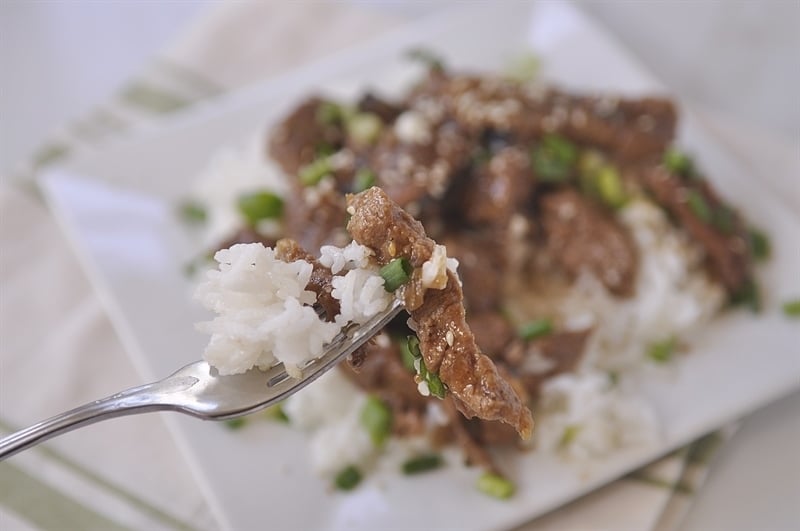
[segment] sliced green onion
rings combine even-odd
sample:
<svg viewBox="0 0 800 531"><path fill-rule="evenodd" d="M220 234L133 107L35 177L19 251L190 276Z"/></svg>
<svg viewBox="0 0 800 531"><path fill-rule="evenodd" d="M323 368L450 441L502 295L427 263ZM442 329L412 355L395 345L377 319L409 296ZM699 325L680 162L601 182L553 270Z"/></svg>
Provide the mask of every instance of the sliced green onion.
<svg viewBox="0 0 800 531"><path fill-rule="evenodd" d="M339 104L329 101L322 101L316 109L316 120L321 125L335 125L342 122L344 115L343 108Z"/></svg>
<svg viewBox="0 0 800 531"><path fill-rule="evenodd" d="M562 436L559 441L559 447L563 449L570 445L576 438L580 432L581 426L577 425L569 425L565 427Z"/></svg>
<svg viewBox="0 0 800 531"><path fill-rule="evenodd" d="M424 65L433 70L444 70L444 64L442 59L429 49L421 48L414 48L406 51L406 57L410 60L422 63Z"/></svg>
<svg viewBox="0 0 800 531"><path fill-rule="evenodd" d="M353 465L349 465L336 475L334 482L337 489L348 491L353 489L362 481L362 475L359 469Z"/></svg>
<svg viewBox="0 0 800 531"><path fill-rule="evenodd" d="M324 158L334 154L336 151L334 147L328 143L322 142L316 146L315 154L317 158Z"/></svg>
<svg viewBox="0 0 800 531"><path fill-rule="evenodd" d="M444 462L441 456L437 454L429 454L410 459L402 464L402 470L404 474L411 475L433 470L442 466Z"/></svg>
<svg viewBox="0 0 800 531"><path fill-rule="evenodd" d="M231 419L225 420L224 423L227 428L232 430L236 430L240 429L246 425L247 421L246 417L239 417Z"/></svg>
<svg viewBox="0 0 800 531"><path fill-rule="evenodd" d="M686 195L686 200L688 206L695 216L705 223L709 223L712 218L712 211L702 194L696 190L687 190Z"/></svg>
<svg viewBox="0 0 800 531"><path fill-rule="evenodd" d="M250 225L255 225L260 221L266 219L276 219L282 216L284 204L282 198L272 193L263 191L241 195L238 199L237 206L240 213Z"/></svg>
<svg viewBox="0 0 800 531"><path fill-rule="evenodd" d="M669 147L665 152L663 156L662 162L665 168L670 172L685 177L694 176L694 164L692 160L689 156L673 147Z"/></svg>
<svg viewBox="0 0 800 531"><path fill-rule="evenodd" d="M759 313L762 308L761 294L757 284L753 279L749 279L739 290L731 295L730 299L730 303L735 306L739 305L743 305L747 307L754 313Z"/></svg>
<svg viewBox="0 0 800 531"><path fill-rule="evenodd" d="M385 280L384 287L387 292L393 292L401 286L410 280L413 269L407 259L403 258L397 258L387 264L380 269L379 274Z"/></svg>
<svg viewBox="0 0 800 531"><path fill-rule="evenodd" d="M290 420L283 408L282 403L279 403L264 410L264 414L265 418L279 422L288 424Z"/></svg>
<svg viewBox="0 0 800 531"><path fill-rule="evenodd" d="M619 372L613 370L608 372L609 381L612 387L614 387L618 385L619 384L620 376Z"/></svg>
<svg viewBox="0 0 800 531"><path fill-rule="evenodd" d="M361 168L355 174L353 182L353 193L358 193L373 187L376 181L376 176L374 172L367 168Z"/></svg>
<svg viewBox="0 0 800 531"><path fill-rule="evenodd" d="M382 131L383 125L382 121L377 115L370 113L360 112L349 118L346 123L347 135L357 144L363 146L373 144L377 139Z"/></svg>
<svg viewBox="0 0 800 531"><path fill-rule="evenodd" d="M374 396L369 396L366 401L361 411L360 422L369 434L373 444L377 447L381 447L391 433L392 421L392 415L391 411L383 401Z"/></svg>
<svg viewBox="0 0 800 531"><path fill-rule="evenodd" d="M593 149L588 150L584 150L579 157L577 165L581 189L585 195L594 196L599 195L596 178L599 171L607 164L606 159L601 152Z"/></svg>
<svg viewBox="0 0 800 531"><path fill-rule="evenodd" d="M312 186L318 184L323 177L332 173L333 169L330 162L329 157L319 158L300 169L299 176L301 183L306 186Z"/></svg>
<svg viewBox="0 0 800 531"><path fill-rule="evenodd" d="M478 478L477 485L478 490L488 495L498 499L508 499L515 493L515 487L513 483L507 479L497 474L486 472Z"/></svg>
<svg viewBox="0 0 800 531"><path fill-rule="evenodd" d="M784 302L782 306L783 313L787 316L796 318L800 316L800 299L796 299Z"/></svg>
<svg viewBox="0 0 800 531"><path fill-rule="evenodd" d="M763 261L769 259L771 252L771 244L768 236L764 233L754 228L751 228L748 233L751 252L754 258L759 261Z"/></svg>
<svg viewBox="0 0 800 531"><path fill-rule="evenodd" d="M612 208L618 208L624 205L627 200L621 177L616 168L610 165L605 165L598 170L596 178L598 192L601 199Z"/></svg>
<svg viewBox="0 0 800 531"><path fill-rule="evenodd" d="M202 224L206 222L207 218L207 212L205 206L198 202L193 200L186 200L179 205L179 213L181 218L188 224Z"/></svg>
<svg viewBox="0 0 800 531"><path fill-rule="evenodd" d="M444 385L437 374L427 371L427 374L425 378L426 382L427 382L430 393L440 399L444 399L446 393L446 389Z"/></svg>
<svg viewBox="0 0 800 531"><path fill-rule="evenodd" d="M553 330L553 325L550 319L538 319L526 323L519 328L518 335L525 340L532 340L550 334Z"/></svg>
<svg viewBox="0 0 800 531"><path fill-rule="evenodd" d="M555 183L565 182L569 178L578 158L578 151L574 144L559 135L549 134L544 136L540 144L534 148L532 155L532 162L537 178L544 182Z"/></svg>
<svg viewBox="0 0 800 531"><path fill-rule="evenodd" d="M647 355L650 359L658 363L666 363L671 360L677 346L677 339L673 337L668 338L668 339L651 344L648 348Z"/></svg>
<svg viewBox="0 0 800 531"><path fill-rule="evenodd" d="M413 335L409 335L407 338L407 347L409 351L414 357L415 359L419 359L422 357L419 340L417 336Z"/></svg>
<svg viewBox="0 0 800 531"><path fill-rule="evenodd" d="M403 364L408 370L412 372L416 372L415 368L414 363L418 358L412 353L409 347L408 341L401 341L400 345L401 355L401 359ZM414 336L408 336L411 337L416 337Z"/></svg>
<svg viewBox="0 0 800 531"><path fill-rule="evenodd" d="M729 235L734 231L735 213L730 207L724 205L720 205L713 211L712 221L712 225L718 229L723 234Z"/></svg>

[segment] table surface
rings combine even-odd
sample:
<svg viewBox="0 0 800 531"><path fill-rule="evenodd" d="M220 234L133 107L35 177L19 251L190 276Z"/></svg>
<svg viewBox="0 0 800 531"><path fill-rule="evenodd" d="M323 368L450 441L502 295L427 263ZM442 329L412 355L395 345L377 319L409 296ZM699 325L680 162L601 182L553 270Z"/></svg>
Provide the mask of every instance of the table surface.
<svg viewBox="0 0 800 531"><path fill-rule="evenodd" d="M6 0L0 4L0 68L2 75L0 94L0 174L31 153L41 138L111 95L183 26L211 3L207 0L156 2L119 1L111 3L54 1L35 3ZM800 64L797 52L800 47L800 1L774 1L767 10L755 2L702 2L693 4L691 14L677 2L583 2L587 10L610 28L670 86L683 98L728 112L745 123L758 125L769 144L784 144L797 162L800 119ZM800 523L800 458L796 457L800 439L800 392L749 416L736 436L721 452L683 527L688 530L787 530ZM391 10L412 18L429 11L431 6L418 3L395 3L364 8ZM680 39L673 36L676 26L682 28Z"/></svg>

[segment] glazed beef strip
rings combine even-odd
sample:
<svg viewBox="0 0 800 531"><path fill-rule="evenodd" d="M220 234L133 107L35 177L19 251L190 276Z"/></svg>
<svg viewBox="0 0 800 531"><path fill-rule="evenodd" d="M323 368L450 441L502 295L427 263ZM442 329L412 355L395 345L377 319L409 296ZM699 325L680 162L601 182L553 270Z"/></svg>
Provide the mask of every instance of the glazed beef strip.
<svg viewBox="0 0 800 531"><path fill-rule="evenodd" d="M372 249L378 262L383 265L398 257L406 258L415 269L411 284L404 287L406 307L416 325L423 358L429 371L438 374L463 414L490 420L500 420L514 426L522 438L530 438L533 424L531 413L509 383L503 379L490 359L481 353L466 322L462 293L458 278L454 273L447 271L447 283L445 289L430 289L423 291L418 273L433 251L435 243L427 237L421 224L392 202L386 193L376 186L359 194L348 196L348 211L352 214L347 229L357 242Z"/></svg>
<svg viewBox="0 0 800 531"><path fill-rule="evenodd" d="M408 105L432 117L450 116L468 130L477 133L489 129L511 133L520 141L532 141L548 133L562 134L579 143L605 149L621 160L630 161L658 158L674 137L677 114L673 104L668 99L648 98L636 100L574 96L554 89L545 90L535 85L523 84L497 77L446 74L439 70L432 70L429 76L411 95Z"/></svg>
<svg viewBox="0 0 800 531"><path fill-rule="evenodd" d="M752 278L751 261L751 252L749 248L746 228L738 215L720 201L711 189L707 182L697 179L691 180L671 173L660 165L641 172L640 176L645 188L659 204L663 206L672 216L704 250L709 273L725 287L730 295L735 295L745 288Z"/></svg>
<svg viewBox="0 0 800 531"><path fill-rule="evenodd" d="M574 189L564 188L543 196L540 202L542 227L545 233L547 249L564 270L573 277L585 270L596 276L611 293L621 296L629 296L633 294L638 261L637 251L629 234L609 213Z"/></svg>

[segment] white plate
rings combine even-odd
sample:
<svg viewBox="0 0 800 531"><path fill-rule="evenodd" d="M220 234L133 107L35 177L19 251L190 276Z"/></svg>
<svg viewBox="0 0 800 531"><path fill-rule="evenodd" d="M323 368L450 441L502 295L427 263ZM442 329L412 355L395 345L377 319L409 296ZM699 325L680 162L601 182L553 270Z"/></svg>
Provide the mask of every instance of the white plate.
<svg viewBox="0 0 800 531"><path fill-rule="evenodd" d="M42 176L43 190L83 261L130 354L146 378L157 378L199 357L206 339L192 328L205 314L189 300L189 286L180 269L192 241L173 215L174 201L189 189L191 181L217 147L242 138L276 118L304 93L332 82L345 94L365 85L395 93L408 75L408 67L398 67L398 58L409 46L423 44L443 53L453 66L496 70L525 49L534 49L543 59L546 77L580 90L603 89L632 94L659 91L659 84L610 38L567 4L548 2L531 7L520 3L475 7L435 16L361 47L177 119L169 126ZM218 517L226 528L245 529L260 525L276 529L362 529L413 528L496 529L515 525L560 505L800 386L800 327L781 316L777 303L782 294L800 294L800 221L740 168L690 116L684 116L680 139L694 151L725 197L732 199L748 217L769 232L775 245L774 259L762 270L768 311L757 318L742 312L727 316L710 327L691 353L663 372L648 373L641 385L656 408L664 429L661 445L620 452L608 459L582 467L535 453L502 457L506 469L515 471L519 494L507 503L480 496L473 487L476 472L454 465L412 480L386 471L374 475L352 494L334 493L308 470L302 435L270 422L234 434L216 425L174 415L167 417Z"/></svg>

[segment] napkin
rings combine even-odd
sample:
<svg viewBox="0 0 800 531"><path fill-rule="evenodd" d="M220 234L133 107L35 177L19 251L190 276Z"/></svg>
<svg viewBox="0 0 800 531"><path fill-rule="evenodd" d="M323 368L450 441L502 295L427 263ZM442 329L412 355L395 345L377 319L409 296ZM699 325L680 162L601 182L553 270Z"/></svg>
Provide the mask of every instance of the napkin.
<svg viewBox="0 0 800 531"><path fill-rule="evenodd" d="M71 407L141 383L111 327L102 306L49 212L30 191L31 176L39 169L85 151L99 150L110 141L158 124L159 120L252 82L275 75L379 33L400 23L400 19L366 8L330 3L235 2L215 4L110 100L65 130L81 133L51 137L17 175L19 186L0 188L0 398L0 433L7 433ZM215 529L219 527L191 472L158 413L104 422L61 436L0 465L0 528L7 531L18 529ZM519 529L527 531L557 529L633 529L666 531L673 528L685 512L692 493L701 484L714 448L730 435L732 427L713 434ZM314 27L313 39L302 29Z"/></svg>

